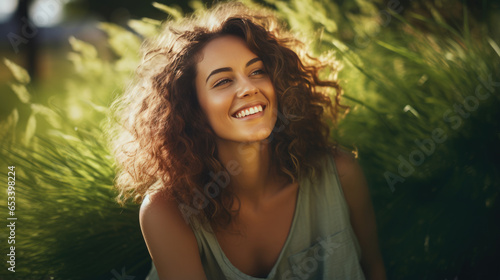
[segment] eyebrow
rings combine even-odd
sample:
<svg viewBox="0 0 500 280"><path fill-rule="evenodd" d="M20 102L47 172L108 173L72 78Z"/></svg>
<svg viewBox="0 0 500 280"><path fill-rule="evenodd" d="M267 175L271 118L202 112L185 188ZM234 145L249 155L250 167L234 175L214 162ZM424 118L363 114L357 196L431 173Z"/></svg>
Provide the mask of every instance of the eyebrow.
<svg viewBox="0 0 500 280"><path fill-rule="evenodd" d="M221 72L227 72L232 71L232 68L228 67L223 67L225 68L219 68L214 70L210 73L206 79L206 82L208 82L208 80L211 76ZM250 60L246 63L245 67L247 67L259 61L263 61L260 58L256 57Z"/></svg>

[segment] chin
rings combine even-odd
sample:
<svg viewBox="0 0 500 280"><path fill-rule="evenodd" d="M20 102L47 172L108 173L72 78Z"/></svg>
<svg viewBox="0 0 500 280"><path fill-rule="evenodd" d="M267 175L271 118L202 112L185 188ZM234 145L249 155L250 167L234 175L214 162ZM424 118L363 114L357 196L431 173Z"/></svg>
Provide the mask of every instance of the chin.
<svg viewBox="0 0 500 280"><path fill-rule="evenodd" d="M273 129L269 129L265 128L267 129L262 129L258 131L248 135L245 139L248 139L244 141L246 142L258 142L267 140L271 134L272 130Z"/></svg>

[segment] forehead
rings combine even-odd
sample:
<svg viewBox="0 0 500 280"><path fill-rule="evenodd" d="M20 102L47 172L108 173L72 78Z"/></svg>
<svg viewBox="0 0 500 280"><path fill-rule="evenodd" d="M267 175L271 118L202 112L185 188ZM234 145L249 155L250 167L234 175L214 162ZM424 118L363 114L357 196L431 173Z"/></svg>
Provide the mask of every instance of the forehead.
<svg viewBox="0 0 500 280"><path fill-rule="evenodd" d="M245 63L256 56L247 46L245 42L242 38L231 35L225 35L211 40L207 45L203 47L200 53L200 58L197 67L199 73L206 71L210 71L217 68L226 67L231 67L231 64L241 61Z"/></svg>

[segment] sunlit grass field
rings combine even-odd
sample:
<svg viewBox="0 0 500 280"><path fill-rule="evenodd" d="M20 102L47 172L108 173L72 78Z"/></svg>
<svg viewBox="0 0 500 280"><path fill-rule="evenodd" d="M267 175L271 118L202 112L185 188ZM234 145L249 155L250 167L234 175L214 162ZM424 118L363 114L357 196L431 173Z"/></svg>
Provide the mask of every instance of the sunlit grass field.
<svg viewBox="0 0 500 280"><path fill-rule="evenodd" d="M484 25L470 16L458 1L447 1L459 15L448 16L444 6L409 3L391 7L366 1L355 1L339 4L301 0L285 2L268 0L264 6L274 9L287 25L310 45L314 55L334 55L342 68L338 76L344 88L343 103L350 106L350 110L332 130L332 137L344 146L355 150L369 182L378 222L379 238L389 279L495 279L500 276L500 269L496 262L500 257L500 205L498 199L500 188L500 51L498 41ZM105 134L110 104L128 83L139 60L138 51L142 38L157 34L160 22L152 19L130 21L133 32L109 23L102 23L99 27L108 34L108 46L117 59L102 59L94 46L74 38L70 40L72 51L66 55L73 64L72 73L60 83L61 92L55 92L40 102L32 97L39 89L31 83L26 71L9 60L2 60L14 76L8 87L15 93L16 104L0 124L0 183L8 186L8 166L15 166L16 277L5 269L0 270L0 279L109 279L124 273L140 278L151 264L138 224L138 205L119 206L114 200L114 162L107 145ZM8 230L0 230L1 254L9 253ZM154 4L175 20L183 12L158 4ZM2 192L0 198L7 208L7 192ZM0 212L5 222L10 214L6 208ZM195 1L193 7L199 11L204 6Z"/></svg>

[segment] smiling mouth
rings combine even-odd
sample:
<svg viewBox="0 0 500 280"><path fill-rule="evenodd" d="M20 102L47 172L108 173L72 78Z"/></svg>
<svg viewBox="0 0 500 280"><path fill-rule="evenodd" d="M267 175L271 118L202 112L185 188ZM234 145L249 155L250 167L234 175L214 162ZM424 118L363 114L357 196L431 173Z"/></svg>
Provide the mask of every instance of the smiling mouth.
<svg viewBox="0 0 500 280"><path fill-rule="evenodd" d="M265 109L265 105L257 105L255 106L243 109L235 113L233 116L234 117L238 119L253 115L263 111Z"/></svg>

